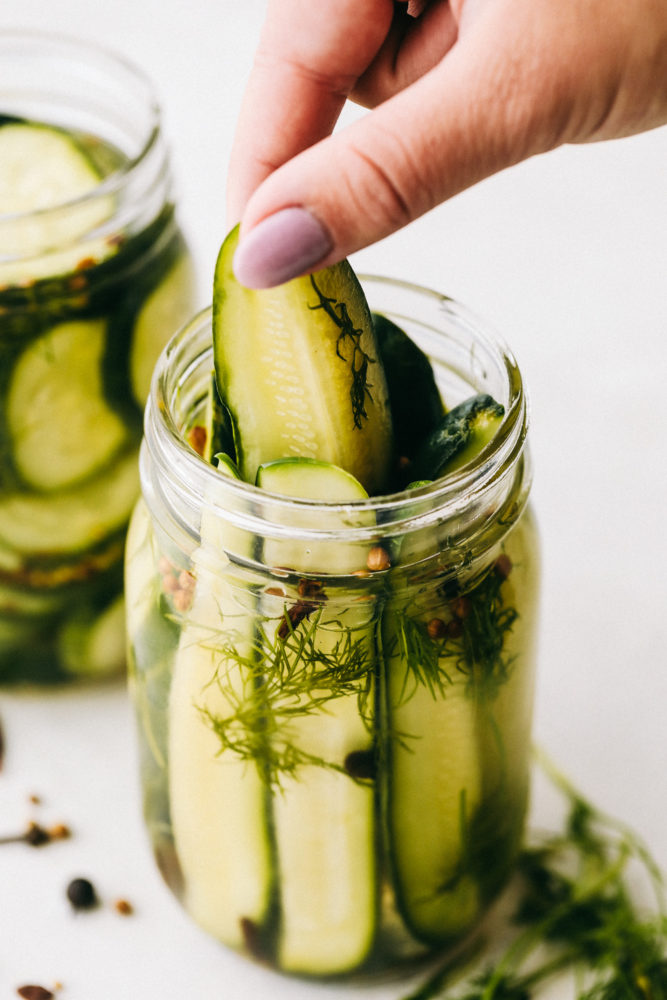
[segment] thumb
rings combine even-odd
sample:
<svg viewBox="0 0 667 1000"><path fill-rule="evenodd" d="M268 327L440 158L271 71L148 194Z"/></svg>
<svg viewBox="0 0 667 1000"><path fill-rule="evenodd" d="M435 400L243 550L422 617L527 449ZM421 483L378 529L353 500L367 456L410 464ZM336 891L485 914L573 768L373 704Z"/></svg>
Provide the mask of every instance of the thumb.
<svg viewBox="0 0 667 1000"><path fill-rule="evenodd" d="M392 233L456 193L499 170L561 141L564 104L551 98L555 114L548 113L551 84L545 78L544 67L529 48L522 64L519 48L527 46L518 29L505 33L504 50L513 56L505 60L497 42L497 28L490 22L459 41L436 68L352 125L310 147L273 172L251 196L242 219L241 238L234 265L238 280L252 288L268 287L332 263Z"/></svg>

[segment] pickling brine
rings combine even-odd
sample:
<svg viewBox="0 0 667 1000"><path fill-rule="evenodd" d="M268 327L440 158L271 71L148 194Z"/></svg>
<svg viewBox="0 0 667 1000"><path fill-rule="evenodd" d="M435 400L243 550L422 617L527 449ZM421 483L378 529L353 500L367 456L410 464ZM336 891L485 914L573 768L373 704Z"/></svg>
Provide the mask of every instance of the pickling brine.
<svg viewBox="0 0 667 1000"><path fill-rule="evenodd" d="M320 458L289 457L260 464L255 483L244 482L225 454L210 464L212 340L210 313L203 313L180 332L160 359L148 408L141 464L143 498L135 510L128 539L126 582L132 688L139 730L145 817L158 865L168 884L194 919L222 943L288 973L320 977L374 974L451 947L473 930L509 878L521 841L528 796L538 583L537 537L528 499L530 484L526 406L519 370L506 347L452 301L426 290L383 279L361 281L379 326L396 322L419 351L419 359L400 337L401 366L412 364L415 401L399 407L389 363L384 365L394 423L417 419L431 374L441 399L429 403L436 421L449 412L448 441L477 421L461 457L430 482L423 473L440 453L437 435L408 459L420 479L390 493L369 496L356 477ZM395 425L399 451L410 448ZM319 276L312 293L324 297Z"/></svg>
<svg viewBox="0 0 667 1000"><path fill-rule="evenodd" d="M0 33L0 557L0 681L49 681L120 674L125 667L125 648L122 568L125 531L139 488L137 464L143 412L153 366L168 337L193 308L194 286L190 258L175 219L166 147L159 126L159 114L149 86L139 72L98 48L23 32Z"/></svg>

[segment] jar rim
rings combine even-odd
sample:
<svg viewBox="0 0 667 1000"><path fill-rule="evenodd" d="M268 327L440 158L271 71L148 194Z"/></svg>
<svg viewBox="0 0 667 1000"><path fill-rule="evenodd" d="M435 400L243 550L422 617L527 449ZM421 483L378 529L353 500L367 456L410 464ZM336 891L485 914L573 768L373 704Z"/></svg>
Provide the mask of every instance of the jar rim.
<svg viewBox="0 0 667 1000"><path fill-rule="evenodd" d="M5 48L22 45L27 47L26 58L46 57L56 55L113 72L120 71L128 82L138 85L143 92L144 109L147 113L147 124L142 130L142 140L137 152L125 159L96 185L83 194L39 209L14 212L0 212L0 225L18 223L25 219L43 219L116 194L129 183L132 177L151 156L159 140L161 129L161 108L150 79L140 67L122 53L100 42L65 33L28 28L0 28L0 61ZM3 96L0 77L0 98Z"/></svg>
<svg viewBox="0 0 667 1000"><path fill-rule="evenodd" d="M250 483L225 476L196 453L189 444L172 408L180 387L174 379L175 371L191 370L196 361L193 344L212 353L212 342L209 347L212 307L204 308L184 327L174 335L158 360L146 409L144 448L159 467L170 470L179 469L177 488L187 494L189 510L201 509L202 500L219 516L248 530L265 531L269 525L277 534L306 539L330 539L338 536L355 541L376 539L379 532L398 535L414 527L420 528L455 517L467 518L473 506L510 475L524 454L528 425L528 407L520 371L508 346L499 335L486 333L489 327L465 307L446 296L417 284L368 274L359 274L362 288L385 286L432 302L455 322L469 324L479 342L499 360L506 386L506 416L492 441L470 463L428 485L411 490L405 490L343 502L293 498L271 493ZM343 527L326 528L327 519L318 517L318 513L339 511ZM520 510L525 505L530 485L530 468L523 469ZM149 479L143 456L142 480ZM296 526L294 513L299 512Z"/></svg>

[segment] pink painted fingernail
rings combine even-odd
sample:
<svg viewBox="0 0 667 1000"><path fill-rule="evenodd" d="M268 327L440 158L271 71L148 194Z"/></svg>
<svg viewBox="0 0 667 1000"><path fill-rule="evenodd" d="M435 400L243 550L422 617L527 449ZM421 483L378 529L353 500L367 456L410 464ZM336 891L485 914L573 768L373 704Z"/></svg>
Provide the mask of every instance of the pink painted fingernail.
<svg viewBox="0 0 667 1000"><path fill-rule="evenodd" d="M310 212L300 207L291 207L279 211L263 220L242 239L236 251L233 264L234 272L239 282L249 288L266 288L283 283L301 274L324 259L333 248L333 241L328 231Z"/></svg>

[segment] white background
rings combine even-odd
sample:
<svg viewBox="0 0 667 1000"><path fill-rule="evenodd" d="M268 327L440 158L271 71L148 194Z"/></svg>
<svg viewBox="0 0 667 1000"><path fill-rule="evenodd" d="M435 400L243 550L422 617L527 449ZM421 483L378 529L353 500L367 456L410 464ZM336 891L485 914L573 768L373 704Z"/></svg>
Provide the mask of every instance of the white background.
<svg viewBox="0 0 667 1000"><path fill-rule="evenodd" d="M667 129L608 144L558 150L491 179L353 260L356 268L417 281L463 301L499 328L514 349L530 388L536 480L534 494L543 540L543 599L536 738L595 801L635 825L667 870L667 358ZM349 990L290 981L245 964L208 939L184 917L155 872L140 821L132 719L124 690L120 687L86 692L0 694L8 754L0 781L0 834L21 828L28 818L71 824L74 838L36 851L23 845L0 848L0 999L12 998L21 982L64 983L63 1000L153 1000L362 997L395 1000L405 992L395 984ZM260 0L49 0L1 0L0 27L36 26L102 41L140 63L152 79L161 102L177 180L181 219L200 267L202 304L207 303L214 257L225 232L224 183L234 121L264 9ZM93 879L106 905L95 913L74 916L64 901L64 885L79 873ZM538 795L534 822L553 823L556 807ZM108 904L124 895L137 907L134 917L122 918ZM43 797L40 808L28 803L31 793Z"/></svg>

